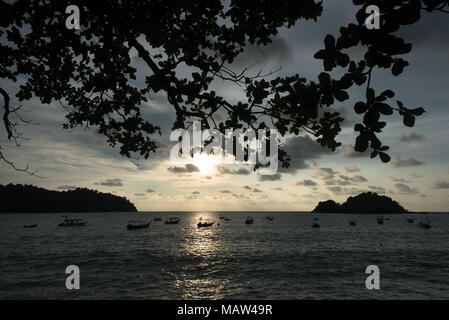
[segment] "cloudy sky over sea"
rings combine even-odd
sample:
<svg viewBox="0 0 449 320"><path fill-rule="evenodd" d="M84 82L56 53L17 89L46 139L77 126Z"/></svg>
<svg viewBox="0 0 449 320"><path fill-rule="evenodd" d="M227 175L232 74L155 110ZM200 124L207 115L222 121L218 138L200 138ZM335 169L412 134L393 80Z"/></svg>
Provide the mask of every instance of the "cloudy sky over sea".
<svg viewBox="0 0 449 320"><path fill-rule="evenodd" d="M331 199L343 201L349 196L365 191L372 191L392 197L409 210L447 211L449 207L449 131L448 56L449 42L447 36L449 20L443 13L424 13L419 23L400 30L405 39L413 44L412 53L404 57L411 63L399 77L377 70L371 84L378 90L393 89L396 93L395 99L400 100L408 107L424 107L427 112L417 119L414 129L405 127L400 116L389 117L381 138L385 145L389 145L392 160L388 165L352 150L356 135L353 130L354 123L359 119L352 107L364 94L365 86L350 89L351 100L333 106L345 117L344 127L338 139L343 144L335 153L323 148L309 136L287 137L285 147L292 158L291 167L271 176L262 176L252 172L250 167L231 165L211 168L206 161L180 166L170 162L169 151L173 144L168 138L174 118L173 109L163 96L153 95L151 100L143 106L145 117L162 127L162 136L156 137L162 149L148 160L138 160L136 164L120 156L118 149L110 148L103 137L96 133L95 128L77 128L71 131L63 130L65 111L58 102L43 106L37 99L25 103L23 117L32 120L33 124L20 128L29 140L22 141L20 149L7 140L5 131L1 133L0 140L3 152L19 166L29 166L37 171L41 178L14 171L4 163L0 163L0 184L15 183L32 184L55 190L65 190L77 187L86 187L125 196L142 210L311 210L320 201ZM301 21L289 30L282 30L271 45L265 48L250 47L232 66L236 71L251 65L250 72L278 70L276 76L297 74L314 81L323 69L321 61L313 58L314 53L323 47L323 38L329 33L337 36L339 27L354 21L355 8L350 1L325 1L323 14L317 21ZM232 101L242 97L242 89L216 82L216 90ZM133 52L133 64L141 73L136 81L142 81L147 68ZM17 91L18 85L2 81L1 86L12 92ZM14 99L11 105L18 105Z"/></svg>

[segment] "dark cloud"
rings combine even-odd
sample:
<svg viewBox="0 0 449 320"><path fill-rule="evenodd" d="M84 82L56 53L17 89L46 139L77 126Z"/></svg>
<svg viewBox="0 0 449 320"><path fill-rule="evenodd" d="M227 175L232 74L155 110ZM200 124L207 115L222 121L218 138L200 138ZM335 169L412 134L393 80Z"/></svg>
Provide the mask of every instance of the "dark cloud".
<svg viewBox="0 0 449 320"><path fill-rule="evenodd" d="M217 168L218 172L222 174L239 175L248 175L252 172L249 170L244 168L234 169L235 170L222 166L218 166Z"/></svg>
<svg viewBox="0 0 449 320"><path fill-rule="evenodd" d="M247 190L251 190L251 187L246 185L242 187Z"/></svg>
<svg viewBox="0 0 449 320"><path fill-rule="evenodd" d="M123 186L123 183L121 179L115 178L117 179L107 179L107 180L95 183L95 185L107 186L112 187Z"/></svg>
<svg viewBox="0 0 449 320"><path fill-rule="evenodd" d="M148 189L147 188L146 193L153 193L156 192L152 189Z"/></svg>
<svg viewBox="0 0 449 320"><path fill-rule="evenodd" d="M201 193L198 191L193 191L192 194L197 195Z"/></svg>
<svg viewBox="0 0 449 320"><path fill-rule="evenodd" d="M351 176L339 175L337 180L336 183L337 184L343 186L360 183L365 182L368 180L364 177L360 175Z"/></svg>
<svg viewBox="0 0 449 320"><path fill-rule="evenodd" d="M449 181L445 181L442 180L438 181L434 182L434 183L432 187L434 189L449 189Z"/></svg>
<svg viewBox="0 0 449 320"><path fill-rule="evenodd" d="M220 193L226 194L230 194L231 192L228 190L220 190Z"/></svg>
<svg viewBox="0 0 449 320"><path fill-rule="evenodd" d="M148 195L145 193L134 193L134 196L139 197L145 197Z"/></svg>
<svg viewBox="0 0 449 320"><path fill-rule="evenodd" d="M380 194L384 194L388 192L387 191L385 188L378 186L368 186L368 188L372 191Z"/></svg>
<svg viewBox="0 0 449 320"><path fill-rule="evenodd" d="M187 173L198 172L200 171L198 167L192 164L187 164L183 167L171 167L167 168L167 170L173 173Z"/></svg>
<svg viewBox="0 0 449 320"><path fill-rule="evenodd" d="M330 180L334 179L337 173L336 171L331 168L327 168L321 167L323 168L318 168L315 172L313 176L322 180Z"/></svg>
<svg viewBox="0 0 449 320"><path fill-rule="evenodd" d="M400 157L396 156L390 162L390 166L394 167L395 168L409 167L416 166L424 165L426 163L424 162L410 158L411 159L401 159Z"/></svg>
<svg viewBox="0 0 449 320"><path fill-rule="evenodd" d="M263 48L255 45L250 45L245 48L244 52L237 57L230 67L230 68L239 73L242 69L251 67L249 71L253 71L257 73L264 65L269 64L281 66L292 59L292 50L286 40L280 37L275 37L272 43Z"/></svg>
<svg viewBox="0 0 449 320"><path fill-rule="evenodd" d="M306 180L302 180L295 183L295 185L302 186L313 187L317 185L317 183L312 180L310 180L304 179Z"/></svg>
<svg viewBox="0 0 449 320"><path fill-rule="evenodd" d="M63 186L59 186L58 185L57 190L72 190L77 188L76 186L68 185L61 185Z"/></svg>
<svg viewBox="0 0 449 320"><path fill-rule="evenodd" d="M420 192L418 190L407 185L403 183L396 183L394 186L397 190L399 193L404 194L415 194Z"/></svg>
<svg viewBox="0 0 449 320"><path fill-rule="evenodd" d="M257 188L255 188L251 191L255 193L259 193L264 192L259 189Z"/></svg>
<svg viewBox="0 0 449 320"><path fill-rule="evenodd" d="M399 141L407 143L420 142L422 142L427 139L424 135L420 135L415 133L412 133L408 135L401 135L398 139Z"/></svg>
<svg viewBox="0 0 449 320"><path fill-rule="evenodd" d="M347 166L349 167L344 167L344 171L347 173L351 173L360 172L360 167L358 166Z"/></svg>
<svg viewBox="0 0 449 320"><path fill-rule="evenodd" d="M281 174L277 173L276 174L268 175L259 175L258 174L257 179L262 182L265 181L277 181L281 180Z"/></svg>
<svg viewBox="0 0 449 320"><path fill-rule="evenodd" d="M351 188L336 186L330 186L332 187L328 187L328 190L338 195L356 195L362 193L367 191L362 189L356 188Z"/></svg>
<svg viewBox="0 0 449 320"><path fill-rule="evenodd" d="M402 178L398 178L390 176L389 175L389 179L394 182L406 183L411 182L407 180Z"/></svg>
<svg viewBox="0 0 449 320"><path fill-rule="evenodd" d="M328 149L322 146L308 136L298 136L287 139L282 148L287 152L291 159L289 168L279 168L279 172L295 173L297 170L306 169L310 167L311 163L321 158L322 156L331 154L332 152Z"/></svg>

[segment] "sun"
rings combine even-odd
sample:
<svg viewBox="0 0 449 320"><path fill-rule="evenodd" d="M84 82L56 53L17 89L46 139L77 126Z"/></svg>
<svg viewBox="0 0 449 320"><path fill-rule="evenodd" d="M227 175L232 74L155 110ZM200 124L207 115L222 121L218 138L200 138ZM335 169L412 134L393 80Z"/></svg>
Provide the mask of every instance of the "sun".
<svg viewBox="0 0 449 320"><path fill-rule="evenodd" d="M193 159L193 164L199 168L200 172L204 174L208 174L214 172L215 166L215 162L213 157L205 154L195 154L194 158Z"/></svg>

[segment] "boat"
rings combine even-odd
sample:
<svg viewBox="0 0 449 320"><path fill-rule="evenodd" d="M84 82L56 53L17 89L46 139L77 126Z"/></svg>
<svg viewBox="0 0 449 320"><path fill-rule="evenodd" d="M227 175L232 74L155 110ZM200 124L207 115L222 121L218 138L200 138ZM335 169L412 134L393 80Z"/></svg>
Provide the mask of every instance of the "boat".
<svg viewBox="0 0 449 320"><path fill-rule="evenodd" d="M349 223L351 226L356 226L356 220L350 220Z"/></svg>
<svg viewBox="0 0 449 320"><path fill-rule="evenodd" d="M231 219L226 217L225 216L224 221L231 221Z"/></svg>
<svg viewBox="0 0 449 320"><path fill-rule="evenodd" d="M312 228L320 228L319 220L316 216L313 220L312 224Z"/></svg>
<svg viewBox="0 0 449 320"><path fill-rule="evenodd" d="M37 224L34 224L30 225L24 225L23 228L33 228L37 227Z"/></svg>
<svg viewBox="0 0 449 320"><path fill-rule="evenodd" d="M128 230L133 230L147 228L150 226L151 222L139 221L135 221L131 220L131 222L130 220L127 226L126 226Z"/></svg>
<svg viewBox="0 0 449 320"><path fill-rule="evenodd" d="M414 219L412 218L407 218L407 222L410 223L414 223Z"/></svg>
<svg viewBox="0 0 449 320"><path fill-rule="evenodd" d="M380 216L376 217L377 222L379 225L383 225L384 223L384 218L383 216Z"/></svg>
<svg viewBox="0 0 449 320"><path fill-rule="evenodd" d="M270 221L273 221L274 219L274 217L272 216L267 216L266 219Z"/></svg>
<svg viewBox="0 0 449 320"><path fill-rule="evenodd" d="M156 217L152 220L155 221L162 221L162 218L160 217Z"/></svg>
<svg viewBox="0 0 449 320"><path fill-rule="evenodd" d="M253 224L254 223L254 219L251 217L247 217L245 221L245 224L250 225L248 224Z"/></svg>
<svg viewBox="0 0 449 320"><path fill-rule="evenodd" d="M169 217L171 218L167 218L165 221L165 224L178 224L180 221L181 220L177 217Z"/></svg>
<svg viewBox="0 0 449 320"><path fill-rule="evenodd" d="M88 222L82 219L65 219L64 222L61 223L57 226L64 227L82 226L85 226L87 223Z"/></svg>
<svg viewBox="0 0 449 320"><path fill-rule="evenodd" d="M224 216L220 216L219 219L225 220L227 218Z"/></svg>
<svg viewBox="0 0 449 320"><path fill-rule="evenodd" d="M422 229L429 229L431 227L430 220L426 220L428 219L421 221L418 223L418 227L420 227Z"/></svg>
<svg viewBox="0 0 449 320"><path fill-rule="evenodd" d="M211 227L214 223L215 222L199 222L197 225L198 228L207 227Z"/></svg>

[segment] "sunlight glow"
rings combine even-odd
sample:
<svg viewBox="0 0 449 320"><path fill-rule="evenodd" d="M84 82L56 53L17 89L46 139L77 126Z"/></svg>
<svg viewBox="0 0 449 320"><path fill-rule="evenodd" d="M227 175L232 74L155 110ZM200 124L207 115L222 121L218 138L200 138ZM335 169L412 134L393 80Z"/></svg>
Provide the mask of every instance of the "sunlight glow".
<svg viewBox="0 0 449 320"><path fill-rule="evenodd" d="M204 174L209 174L214 172L215 170L215 160L213 156L209 156L205 154L196 154L193 159L193 164L199 168L201 173Z"/></svg>

